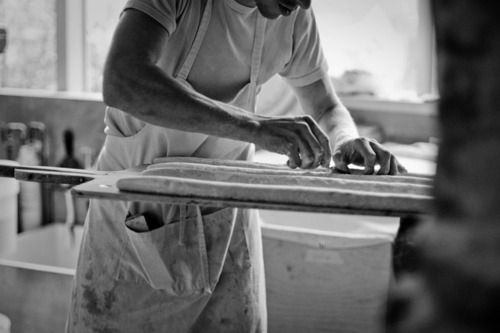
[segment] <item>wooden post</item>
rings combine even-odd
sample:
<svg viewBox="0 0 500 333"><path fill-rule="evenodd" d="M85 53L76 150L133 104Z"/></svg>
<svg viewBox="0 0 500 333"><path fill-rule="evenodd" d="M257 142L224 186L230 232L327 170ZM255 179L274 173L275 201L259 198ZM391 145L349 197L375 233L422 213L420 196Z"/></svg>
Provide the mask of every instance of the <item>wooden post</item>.
<svg viewBox="0 0 500 333"><path fill-rule="evenodd" d="M419 272L403 279L392 293L388 316L388 332L500 332L500 216L500 2L491 0L433 0L432 4L437 41L439 84L441 98L439 112L441 140L435 189L436 203L435 219L419 232L419 248L420 268Z"/></svg>

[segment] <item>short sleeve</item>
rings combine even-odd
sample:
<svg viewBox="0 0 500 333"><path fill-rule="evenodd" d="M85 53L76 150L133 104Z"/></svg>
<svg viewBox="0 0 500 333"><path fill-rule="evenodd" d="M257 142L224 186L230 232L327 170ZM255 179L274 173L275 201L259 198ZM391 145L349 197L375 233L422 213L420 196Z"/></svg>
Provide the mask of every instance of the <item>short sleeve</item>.
<svg viewBox="0 0 500 333"><path fill-rule="evenodd" d="M299 9L294 23L293 32L293 47L291 59L285 66L283 70L279 73L287 82L293 86L304 86L312 83L328 75L328 66L325 58L322 49L315 19L312 9L305 10Z"/></svg>
<svg viewBox="0 0 500 333"><path fill-rule="evenodd" d="M154 19L166 29L170 36L175 31L177 19L181 16L181 13L185 10L188 0L129 0L126 4L124 10L131 9L138 10L148 15Z"/></svg>

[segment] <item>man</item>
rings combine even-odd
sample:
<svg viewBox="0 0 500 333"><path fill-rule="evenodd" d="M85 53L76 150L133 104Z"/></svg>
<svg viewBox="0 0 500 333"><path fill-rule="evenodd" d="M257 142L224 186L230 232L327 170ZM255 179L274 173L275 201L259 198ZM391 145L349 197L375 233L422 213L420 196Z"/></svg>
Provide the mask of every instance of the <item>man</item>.
<svg viewBox="0 0 500 333"><path fill-rule="evenodd" d="M379 164L379 174L396 174L402 169L395 157L374 141L359 137L351 117L334 93L329 78L309 0L129 0L116 29L105 67L103 96L108 107L105 118L107 137L97 167L102 170L119 170L150 163L157 157L176 156L246 160L251 158L253 145L288 156L290 168L330 167L332 156L336 167L348 173L349 163L362 163L370 175ZM260 231L254 211L229 208L222 209L139 203L100 201L91 202L79 260L67 332L265 332L266 328L265 289ZM268 118L254 114L255 100L260 85L278 73L290 83L308 116Z"/></svg>

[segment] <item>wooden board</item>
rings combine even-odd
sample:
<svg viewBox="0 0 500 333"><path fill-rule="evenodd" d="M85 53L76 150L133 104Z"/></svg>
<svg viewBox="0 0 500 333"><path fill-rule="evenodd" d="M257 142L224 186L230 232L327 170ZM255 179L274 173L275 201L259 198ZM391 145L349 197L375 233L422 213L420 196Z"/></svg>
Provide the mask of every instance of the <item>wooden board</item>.
<svg viewBox="0 0 500 333"><path fill-rule="evenodd" d="M190 196L182 196L121 191L116 188L116 181L122 178L115 176L109 176L73 187L72 193L77 196L92 199L156 202L180 205L195 205L215 207L228 207L249 208L308 212L329 213L381 216L405 216L419 214L428 214L431 210L431 206L430 199L423 202L421 208L413 211L408 210L390 209L356 209L336 206L335 204L324 206L312 204L293 204L281 202L245 201L228 198L209 198L198 196L194 194Z"/></svg>
<svg viewBox="0 0 500 333"><path fill-rule="evenodd" d="M373 192L367 196L367 192L320 188L299 188L292 186L275 186L273 195L260 195L270 190L269 185L232 184L217 182L192 180L183 178L154 176L146 176L130 173L122 173L97 178L92 181L74 187L72 191L76 195L89 198L134 201L150 201L174 204L197 205L203 206L252 208L315 212L355 214L389 216L401 216L430 213L432 198L426 195L411 195L403 193L381 194ZM297 192L305 193L314 196L316 200L288 200ZM366 202L373 202L368 205L362 204L361 198ZM117 186L118 181L122 187L121 191ZM214 193L213 188L218 188Z"/></svg>

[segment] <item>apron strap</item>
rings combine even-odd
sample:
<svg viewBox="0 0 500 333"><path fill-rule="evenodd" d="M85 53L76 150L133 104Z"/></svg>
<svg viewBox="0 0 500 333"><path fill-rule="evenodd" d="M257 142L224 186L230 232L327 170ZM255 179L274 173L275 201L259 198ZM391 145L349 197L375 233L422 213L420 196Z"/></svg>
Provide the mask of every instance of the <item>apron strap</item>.
<svg viewBox="0 0 500 333"><path fill-rule="evenodd" d="M247 104L251 106L252 112L255 112L255 104L257 92L258 83L258 79L260 72L262 62L262 58L265 39L265 33L267 21L258 11L257 13L256 25L255 34L252 55L251 70L250 83L249 103Z"/></svg>
<svg viewBox="0 0 500 333"><path fill-rule="evenodd" d="M207 0L203 14L202 19L200 23L199 28L192 46L183 64L176 77L181 79L186 80L193 65L206 33L208 29L209 23L211 18L212 6L212 0Z"/></svg>
<svg viewBox="0 0 500 333"><path fill-rule="evenodd" d="M251 72L250 82L257 84L257 81L261 66L263 50L265 37L265 32L267 20L259 13L257 13L256 25L255 32L252 55Z"/></svg>

